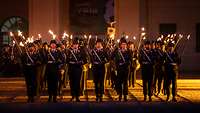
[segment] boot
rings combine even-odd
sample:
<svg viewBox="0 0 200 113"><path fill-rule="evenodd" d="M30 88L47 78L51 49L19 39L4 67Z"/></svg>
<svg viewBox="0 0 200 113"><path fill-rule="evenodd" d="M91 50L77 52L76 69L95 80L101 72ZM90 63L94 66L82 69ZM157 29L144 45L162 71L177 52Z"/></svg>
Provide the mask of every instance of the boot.
<svg viewBox="0 0 200 113"><path fill-rule="evenodd" d="M124 99L125 103L127 100L128 102L127 95L124 95Z"/></svg>
<svg viewBox="0 0 200 113"><path fill-rule="evenodd" d="M152 99L150 95L149 98L149 102L152 102Z"/></svg>
<svg viewBox="0 0 200 113"><path fill-rule="evenodd" d="M53 98L53 102L56 103L57 103L57 96L54 96Z"/></svg>
<svg viewBox="0 0 200 113"><path fill-rule="evenodd" d="M123 95L119 95L119 100L121 103L122 96Z"/></svg>

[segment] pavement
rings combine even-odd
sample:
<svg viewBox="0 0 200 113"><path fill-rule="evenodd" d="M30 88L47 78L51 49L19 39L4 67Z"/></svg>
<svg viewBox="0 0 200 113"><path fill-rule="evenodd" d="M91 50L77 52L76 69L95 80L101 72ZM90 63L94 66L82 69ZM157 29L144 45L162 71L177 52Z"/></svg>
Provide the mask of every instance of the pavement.
<svg viewBox="0 0 200 113"><path fill-rule="evenodd" d="M48 103L47 100L48 98L46 90L41 92L40 98L34 103L26 103L27 99L26 92L25 82L23 77L13 77L9 78L0 78L0 113L32 113L45 112L50 113L48 112L55 113L74 113L74 112L78 113L82 112L87 113L112 113L110 112L117 113L145 113L150 112L157 113L173 113L177 112L186 113L191 112L191 113L200 111L200 79L188 79L190 78L182 79L178 79L177 83L178 83L177 87L178 89L177 102L168 101L170 102L165 102L166 96L161 93L161 94L157 96L153 96L153 102L143 102L142 85L142 81L138 79L134 88L130 87L129 89L128 102L121 101L123 102L118 102L118 97L115 91L107 85L105 90L105 94L103 98L103 102L95 102L95 95L94 91L93 82L90 80L87 81L88 86L83 96L80 96L81 102L71 102L70 99L71 99L69 85L63 90L63 94L58 97L58 103Z"/></svg>

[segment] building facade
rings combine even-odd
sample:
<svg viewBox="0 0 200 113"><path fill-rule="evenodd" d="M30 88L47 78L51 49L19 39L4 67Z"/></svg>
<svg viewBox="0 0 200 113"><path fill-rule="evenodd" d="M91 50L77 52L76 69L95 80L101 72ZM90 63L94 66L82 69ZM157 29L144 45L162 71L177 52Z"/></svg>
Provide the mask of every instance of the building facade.
<svg viewBox="0 0 200 113"><path fill-rule="evenodd" d="M157 38L160 33L171 33L184 34L184 36L190 34L191 38L186 44L185 50L182 56L181 71L187 71L200 72L200 34L200 15L198 14L200 10L200 0L185 0L183 3L183 0L114 0L114 16L116 23L115 25L116 29L116 37L120 37L120 35L124 32L131 37L135 36L139 38L141 27L145 27L148 35L148 38L152 40ZM0 44L8 42L5 37L3 38L4 33L2 33L2 29L6 32L6 28L1 28L6 25L9 28L9 24L7 25L5 24L8 19L12 17L18 17L23 18L22 23L28 23L28 28L22 30L32 36L37 36L39 32L43 36L44 40L50 40L50 35L48 34L48 30L51 29L57 34L61 34L65 31L71 33L70 26L70 8L70 0L7 0L5 1L1 1L0 8L0 19L1 31ZM93 0L85 0L88 1L95 1ZM21 26L27 26L26 25Z"/></svg>

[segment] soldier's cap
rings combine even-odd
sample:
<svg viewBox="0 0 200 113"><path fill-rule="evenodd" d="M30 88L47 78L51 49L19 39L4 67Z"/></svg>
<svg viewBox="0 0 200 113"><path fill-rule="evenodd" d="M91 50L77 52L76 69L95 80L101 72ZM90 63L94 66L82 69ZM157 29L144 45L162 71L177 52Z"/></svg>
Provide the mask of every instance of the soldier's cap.
<svg viewBox="0 0 200 113"><path fill-rule="evenodd" d="M145 40L144 43L144 45L147 45L151 44L149 40Z"/></svg>
<svg viewBox="0 0 200 113"><path fill-rule="evenodd" d="M79 44L79 37L74 37L73 42L71 43L75 44Z"/></svg>
<svg viewBox="0 0 200 113"><path fill-rule="evenodd" d="M174 45L174 43L170 42L169 42L167 46L169 47L173 47Z"/></svg>
<svg viewBox="0 0 200 113"><path fill-rule="evenodd" d="M127 44L126 38L124 37L123 36L120 40L120 44L125 43Z"/></svg>
<svg viewBox="0 0 200 113"><path fill-rule="evenodd" d="M57 44L56 40L52 40L51 39L50 44L55 43L53 44Z"/></svg>
<svg viewBox="0 0 200 113"><path fill-rule="evenodd" d="M45 41L43 44L44 47L44 45L48 45L47 41L46 43Z"/></svg>
<svg viewBox="0 0 200 113"><path fill-rule="evenodd" d="M63 45L59 43L55 45L58 47L56 48L58 48L62 46Z"/></svg>
<svg viewBox="0 0 200 113"><path fill-rule="evenodd" d="M31 47L35 47L34 43L29 43L26 45L30 48Z"/></svg>
<svg viewBox="0 0 200 113"><path fill-rule="evenodd" d="M97 38L96 43L100 42L101 44L103 41L103 40L99 38Z"/></svg>

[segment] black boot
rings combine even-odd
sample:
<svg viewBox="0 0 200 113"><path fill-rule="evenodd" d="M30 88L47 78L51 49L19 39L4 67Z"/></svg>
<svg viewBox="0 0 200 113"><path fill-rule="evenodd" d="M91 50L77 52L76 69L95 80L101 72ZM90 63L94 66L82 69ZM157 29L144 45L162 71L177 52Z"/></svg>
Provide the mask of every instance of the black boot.
<svg viewBox="0 0 200 113"><path fill-rule="evenodd" d="M144 101L148 100L147 99L147 96L145 94L144 96Z"/></svg>
<svg viewBox="0 0 200 113"><path fill-rule="evenodd" d="M119 95L119 101L121 101L122 97L122 95Z"/></svg>
<svg viewBox="0 0 200 113"><path fill-rule="evenodd" d="M78 96L76 98L76 102L80 102L80 100Z"/></svg>
<svg viewBox="0 0 200 113"><path fill-rule="evenodd" d="M176 98L174 96L172 100L173 102L177 102Z"/></svg>
<svg viewBox="0 0 200 113"><path fill-rule="evenodd" d="M152 98L153 97L149 96L149 102L152 102Z"/></svg>
<svg viewBox="0 0 200 113"><path fill-rule="evenodd" d="M57 96L53 96L53 102L56 103L57 103Z"/></svg>
<svg viewBox="0 0 200 113"><path fill-rule="evenodd" d="M127 100L128 102L127 95L124 95L124 99L125 103Z"/></svg>
<svg viewBox="0 0 200 113"><path fill-rule="evenodd" d="M169 100L169 96L167 96L166 102L170 101Z"/></svg>
<svg viewBox="0 0 200 113"><path fill-rule="evenodd" d="M70 101L73 101L75 97L73 95L72 98L71 97Z"/></svg>
<svg viewBox="0 0 200 113"><path fill-rule="evenodd" d="M49 96L48 102L52 102L52 96Z"/></svg>

